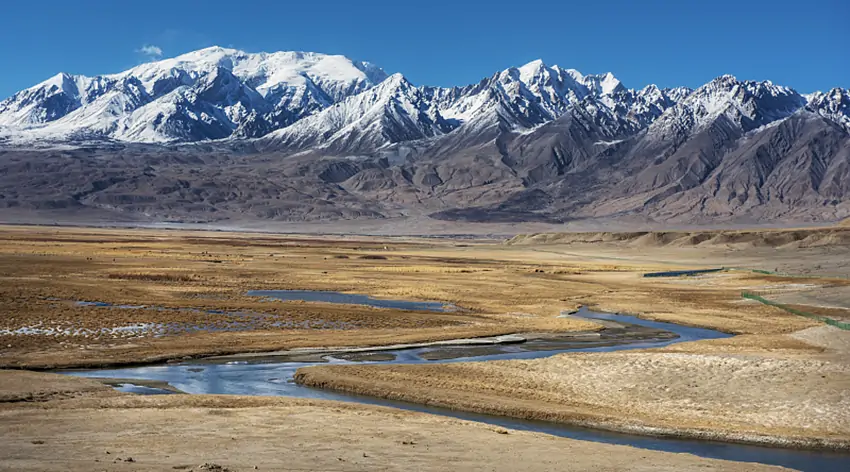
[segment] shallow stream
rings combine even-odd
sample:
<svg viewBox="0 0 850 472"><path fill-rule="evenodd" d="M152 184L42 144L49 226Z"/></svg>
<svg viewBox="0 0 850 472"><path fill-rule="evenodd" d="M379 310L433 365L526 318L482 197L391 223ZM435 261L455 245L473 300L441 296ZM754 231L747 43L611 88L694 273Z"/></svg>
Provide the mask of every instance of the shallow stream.
<svg viewBox="0 0 850 472"><path fill-rule="evenodd" d="M519 430L541 432L569 438L624 445L662 451L693 454L704 457L780 465L807 471L849 470L850 453L772 448L710 441L664 438L606 432L561 424L462 412L448 409L316 389L294 384L293 378L297 368L329 363L406 364L541 358L565 352L606 352L662 346L680 342L730 337L718 331L645 320L629 316L591 312L583 307L575 316L602 321L607 327L600 336L590 333L585 337L550 336L533 337L519 344L514 337L502 344L495 337L485 344L424 346L395 349L348 350L335 352L308 350L274 356L231 356L141 367L65 372L76 376L128 379L119 389L136 393L149 394L173 392L144 385L146 380L164 382L184 392L194 394L227 394L283 396L341 401L386 406L486 423ZM271 299L302 300L436 311L445 311L445 305L438 302L409 302L380 300L331 292L274 291L249 293ZM139 385L130 384L131 379L139 379ZM297 299L298 294L310 294ZM399 306L398 303L418 304Z"/></svg>

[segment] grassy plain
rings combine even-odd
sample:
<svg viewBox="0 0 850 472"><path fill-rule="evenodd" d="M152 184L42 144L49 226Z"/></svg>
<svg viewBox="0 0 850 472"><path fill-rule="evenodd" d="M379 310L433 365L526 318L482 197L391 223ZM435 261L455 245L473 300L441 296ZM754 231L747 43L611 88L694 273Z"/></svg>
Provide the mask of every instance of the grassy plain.
<svg viewBox="0 0 850 472"><path fill-rule="evenodd" d="M585 321L555 317L584 303L608 311L631 313L653 319L710 327L737 334L784 334L816 325L811 321L756 304L741 303L739 291L813 285L810 279L779 278L744 272L729 272L711 277L676 279L643 279L646 271L693 267L688 257L698 258L700 250L685 256L663 249L653 260L651 250L624 250L596 245L577 247L507 245L500 241L470 241L445 239L293 236L261 234L40 227L4 227L0 229L0 299L8 315L0 321L0 366L36 368L88 366L159 361L182 357L327 346L339 347L419 342L523 332L595 330L599 326ZM269 302L244 295L251 289L335 290L384 298L453 303L462 309L451 313L428 313L302 302ZM77 301L93 301L125 306L141 305L160 309L78 306ZM843 289L850 285L846 279L823 279L816 285ZM239 313L263 314L248 322ZM712 262L699 257L700 265Z"/></svg>
<svg viewBox="0 0 850 472"><path fill-rule="evenodd" d="M811 294L794 300L812 307L820 293L843 293L850 285L845 247L781 248L734 244L685 247L614 242L531 244L506 244L502 241L324 236L291 236L262 234L36 227L0 227L0 298L7 314L0 320L0 366L20 368L48 368L149 362L193 356L317 347L382 345L514 333L600 330L596 323L557 316L581 305L658 320L717 329L738 335L730 339L681 344L662 349L606 354L568 354L540 360L416 366L321 366L300 371L299 380L309 384L478 411L562 421L618 430L802 446L845 447L850 439L847 333L824 328L817 322L740 298L743 290L787 296ZM312 303L264 301L244 295L250 289L336 290L382 298L446 302L462 308L456 312L429 313ZM695 277L643 278L645 272L720 266L806 272L805 277L765 275L739 269ZM71 407L67 413L51 412L59 420L95 428ZM77 306L77 300L155 307L160 309ZM113 405L96 421L113 421L126 407ZM259 410L239 411L234 425L249 424ZM241 312L264 315L246 327ZM156 410L154 403L185 401L135 399ZM37 413L28 411L15 421L31 421ZM432 428L404 421L398 428ZM296 410L301 403L275 399ZM333 414L324 405L315 418ZM187 418L197 412L186 402Z"/></svg>
<svg viewBox="0 0 850 472"><path fill-rule="evenodd" d="M850 366L847 361L848 350L829 352L786 335L739 337L732 341L683 344L673 348L615 353L586 353L564 354L542 359L429 365L318 366L299 369L295 380L307 385L484 413L566 423L620 432L707 439L791 447L850 449L850 400ZM810 329L831 331L818 335L832 337L847 336L829 327Z"/></svg>
<svg viewBox="0 0 850 472"><path fill-rule="evenodd" d="M561 301L564 292L558 276L545 278L534 272L537 265L481 259L467 252L468 244L423 240L390 242L361 238L282 237L268 235L8 227L0 231L0 298L10 315L0 321L0 363L4 366L38 368L148 362L179 357L324 346L355 346L418 342L532 331L566 331L599 329L592 323L553 317L563 308L575 308L576 302ZM250 289L336 290L394 299L433 300L457 304L462 310L451 313L432 313L296 302L269 302L244 295ZM235 312L263 313L265 317L249 330L225 331L245 320ZM160 310L75 305L78 300L166 308ZM571 284L584 293L595 291L595 286L578 281ZM138 328L150 325L167 327L167 336L157 336L154 328Z"/></svg>

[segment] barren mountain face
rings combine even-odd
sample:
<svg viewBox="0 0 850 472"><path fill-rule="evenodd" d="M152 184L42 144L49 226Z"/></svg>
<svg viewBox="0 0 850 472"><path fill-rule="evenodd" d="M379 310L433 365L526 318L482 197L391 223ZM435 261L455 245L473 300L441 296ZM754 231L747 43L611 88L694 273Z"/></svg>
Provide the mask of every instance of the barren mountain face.
<svg viewBox="0 0 850 472"><path fill-rule="evenodd" d="M198 222L263 220L314 221L418 217L479 222L557 222L598 218L698 224L729 222L806 222L835 220L850 216L850 92L840 89L804 96L787 87L722 76L697 89L628 89L611 74L587 75L537 61L498 73L473 85L452 88L416 87L399 74L389 76L372 64L313 53L252 54L221 48L209 48L108 76L86 77L61 74L0 102L0 215L73 214L101 221Z"/></svg>

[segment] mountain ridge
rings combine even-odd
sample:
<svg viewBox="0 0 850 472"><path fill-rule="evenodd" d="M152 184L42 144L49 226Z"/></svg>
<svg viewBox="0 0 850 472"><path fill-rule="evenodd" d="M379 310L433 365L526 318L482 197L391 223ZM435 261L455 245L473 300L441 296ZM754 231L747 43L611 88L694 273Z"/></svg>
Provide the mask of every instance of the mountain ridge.
<svg viewBox="0 0 850 472"><path fill-rule="evenodd" d="M413 85L400 73L389 75L375 65L338 56L299 52L253 53L214 47L135 67L119 74L91 77L60 74L0 102L0 154L5 170L0 176L0 209L38 212L65 208L153 220L222 221L237 218L289 221L418 217L477 222L564 222L578 220L635 219L682 224L728 221L824 221L850 217L850 91L839 88L805 95L769 81L746 81L724 74L697 88L628 88L611 73L586 74L537 61L496 72L474 84L449 88Z"/></svg>
<svg viewBox="0 0 850 472"><path fill-rule="evenodd" d="M241 135L248 137L258 134L251 129L263 131L290 124L315 111L368 88L388 77L382 69L365 62L353 61L345 57L303 52L254 53L216 47L211 47L172 58L140 65L119 73L92 77L61 73L0 102L0 126L13 127L27 125L34 130L54 127L59 140L74 133L92 131L93 136L131 142L188 142L229 137L241 125ZM137 105L120 111L138 111L145 116L163 116L164 121L176 115L181 108L203 116L190 118L196 122L204 122L228 129L212 135L163 130L148 135L128 134L116 129L136 123L132 118L109 110L98 118L99 129L93 129L72 115L102 110L102 101L106 98L127 102L127 96L135 98L132 102ZM203 95L214 78L231 75L249 98L236 103L205 102ZM203 115L213 107L227 116ZM132 83L135 89L128 92L124 84ZM52 138L49 132L35 138ZM156 110L140 110L160 105Z"/></svg>

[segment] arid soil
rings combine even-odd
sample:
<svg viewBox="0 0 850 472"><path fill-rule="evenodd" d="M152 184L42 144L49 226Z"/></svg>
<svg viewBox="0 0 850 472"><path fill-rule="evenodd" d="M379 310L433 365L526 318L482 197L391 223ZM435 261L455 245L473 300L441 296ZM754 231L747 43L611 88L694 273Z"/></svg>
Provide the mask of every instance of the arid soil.
<svg viewBox="0 0 850 472"><path fill-rule="evenodd" d="M40 402L71 397L112 396L117 396L122 394L97 381L74 377L23 371L0 370L0 403L5 404L19 402Z"/></svg>
<svg viewBox="0 0 850 472"><path fill-rule="evenodd" d="M471 422L371 406L281 398L177 395L147 397L119 394L104 399L92 396L90 382L80 379L69 379L51 374L30 374L20 379L43 391L57 381L67 389L68 380L78 384L82 394L76 399L0 404L0 471L101 471L225 470L236 471L261 470L271 471L316 470L338 471L409 470L581 471L586 470L613 471L778 471L784 468L699 458L686 454L675 454L559 438L547 435L515 431ZM0 393L5 399L7 382L26 373L1 373Z"/></svg>

